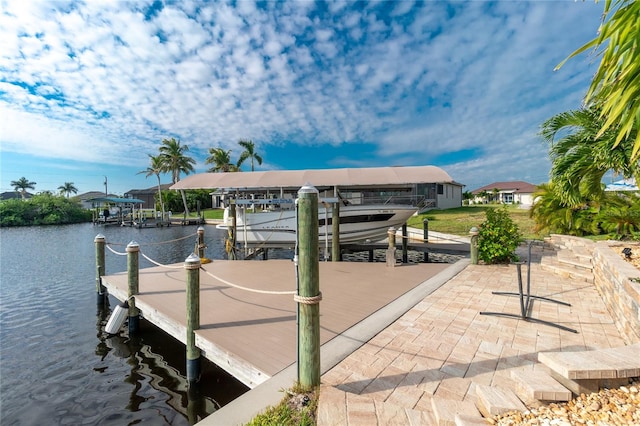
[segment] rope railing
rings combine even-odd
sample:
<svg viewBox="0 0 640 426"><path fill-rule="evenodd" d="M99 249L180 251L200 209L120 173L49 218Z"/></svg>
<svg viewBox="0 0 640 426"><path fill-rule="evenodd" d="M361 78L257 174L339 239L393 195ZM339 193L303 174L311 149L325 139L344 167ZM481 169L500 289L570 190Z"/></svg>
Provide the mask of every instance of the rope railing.
<svg viewBox="0 0 640 426"><path fill-rule="evenodd" d="M110 247L111 243L106 243L105 245L108 250L117 255L121 256L125 256L128 254L125 252L120 252L116 251Z"/></svg>
<svg viewBox="0 0 640 426"><path fill-rule="evenodd" d="M166 268L171 269L182 269L184 265L168 265L157 262L146 255L142 252L140 250L140 255L153 264L157 266Z"/></svg>

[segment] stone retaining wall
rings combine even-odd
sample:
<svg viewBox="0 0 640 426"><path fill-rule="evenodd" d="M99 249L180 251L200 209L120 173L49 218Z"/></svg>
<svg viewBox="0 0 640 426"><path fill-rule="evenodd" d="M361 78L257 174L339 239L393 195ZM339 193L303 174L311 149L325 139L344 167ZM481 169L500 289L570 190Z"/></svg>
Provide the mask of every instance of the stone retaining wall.
<svg viewBox="0 0 640 426"><path fill-rule="evenodd" d="M624 243L613 241L602 241L595 244L593 258L595 285L605 301L610 313L614 318L616 324L627 344L640 341L640 270L625 260L611 247L624 245ZM634 250L640 250L640 246L635 245Z"/></svg>
<svg viewBox="0 0 640 426"><path fill-rule="evenodd" d="M578 237L553 234L550 239L556 247L573 251L577 247L581 247L592 253L592 262L594 278L594 282L616 324L616 325L628 345L640 341L640 270L630 263L624 260L621 255L612 248L616 246L625 246L625 242L615 241L604 241L594 242L590 240ZM631 242L632 251L640 251L640 245Z"/></svg>

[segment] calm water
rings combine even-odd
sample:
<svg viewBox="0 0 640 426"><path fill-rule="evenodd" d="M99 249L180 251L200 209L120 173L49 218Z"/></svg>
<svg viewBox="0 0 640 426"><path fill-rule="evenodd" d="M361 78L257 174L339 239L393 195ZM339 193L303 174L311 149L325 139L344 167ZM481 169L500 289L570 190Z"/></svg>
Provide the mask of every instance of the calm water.
<svg viewBox="0 0 640 426"><path fill-rule="evenodd" d="M111 308L97 308L95 288L95 248L93 240L98 233L104 234L108 243L121 243L115 249L123 253L130 240L138 242L143 253L161 263L183 262L193 250L196 240L194 226L144 229L94 226L89 224L50 227L0 228L0 421L2 425L37 425L50 424L73 425L94 425L157 424L186 425L194 423L245 392L247 388L210 363L203 361L203 375L199 388L189 390L186 381L184 345L142 320L140 337L128 338L125 327L119 336L107 336L103 330ZM205 226L206 256L215 259L223 258L223 233L212 226ZM117 256L106 250L106 274L126 271L126 256ZM169 244L156 244L190 235L194 236ZM140 268L154 266L140 257ZM118 302L111 297L110 306L115 307Z"/></svg>

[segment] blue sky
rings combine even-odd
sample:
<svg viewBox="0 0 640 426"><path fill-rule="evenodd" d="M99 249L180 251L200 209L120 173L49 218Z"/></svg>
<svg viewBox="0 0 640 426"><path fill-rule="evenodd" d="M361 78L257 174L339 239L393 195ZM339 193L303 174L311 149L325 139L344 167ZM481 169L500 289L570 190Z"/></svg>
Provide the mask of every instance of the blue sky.
<svg viewBox="0 0 640 426"><path fill-rule="evenodd" d="M0 0L0 191L14 190L9 183L23 176L37 183L36 191L55 190L65 182L73 182L80 192L103 190L106 176L109 192L121 194L130 189L154 187L156 180L137 173L148 166L148 154L157 154L162 139L174 137L189 146L198 173L206 171L205 159L210 147L230 148L233 161L240 155L239 139L252 139L265 162L257 170L437 165L470 190L498 181L523 180L536 184L549 180L548 148L537 135L541 122L559 112L579 108L598 61L588 53L572 60L557 72L553 68L569 54L596 35L603 7L591 1L328 2L167 2L121 1L81 2ZM161 182L170 183L169 174Z"/></svg>

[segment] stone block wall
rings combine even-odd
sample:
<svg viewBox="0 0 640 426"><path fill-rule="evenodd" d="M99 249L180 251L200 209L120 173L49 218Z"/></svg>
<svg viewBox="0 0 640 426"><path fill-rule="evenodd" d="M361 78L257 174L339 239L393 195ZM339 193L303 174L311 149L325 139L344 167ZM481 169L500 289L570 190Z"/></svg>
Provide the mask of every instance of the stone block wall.
<svg viewBox="0 0 640 426"><path fill-rule="evenodd" d="M627 344L640 341L640 270L630 263L624 260L611 246L625 245L621 242L611 241L600 241L595 244L593 256L593 261L595 284L606 304L608 309ZM640 250L640 246L635 245L634 250Z"/></svg>

